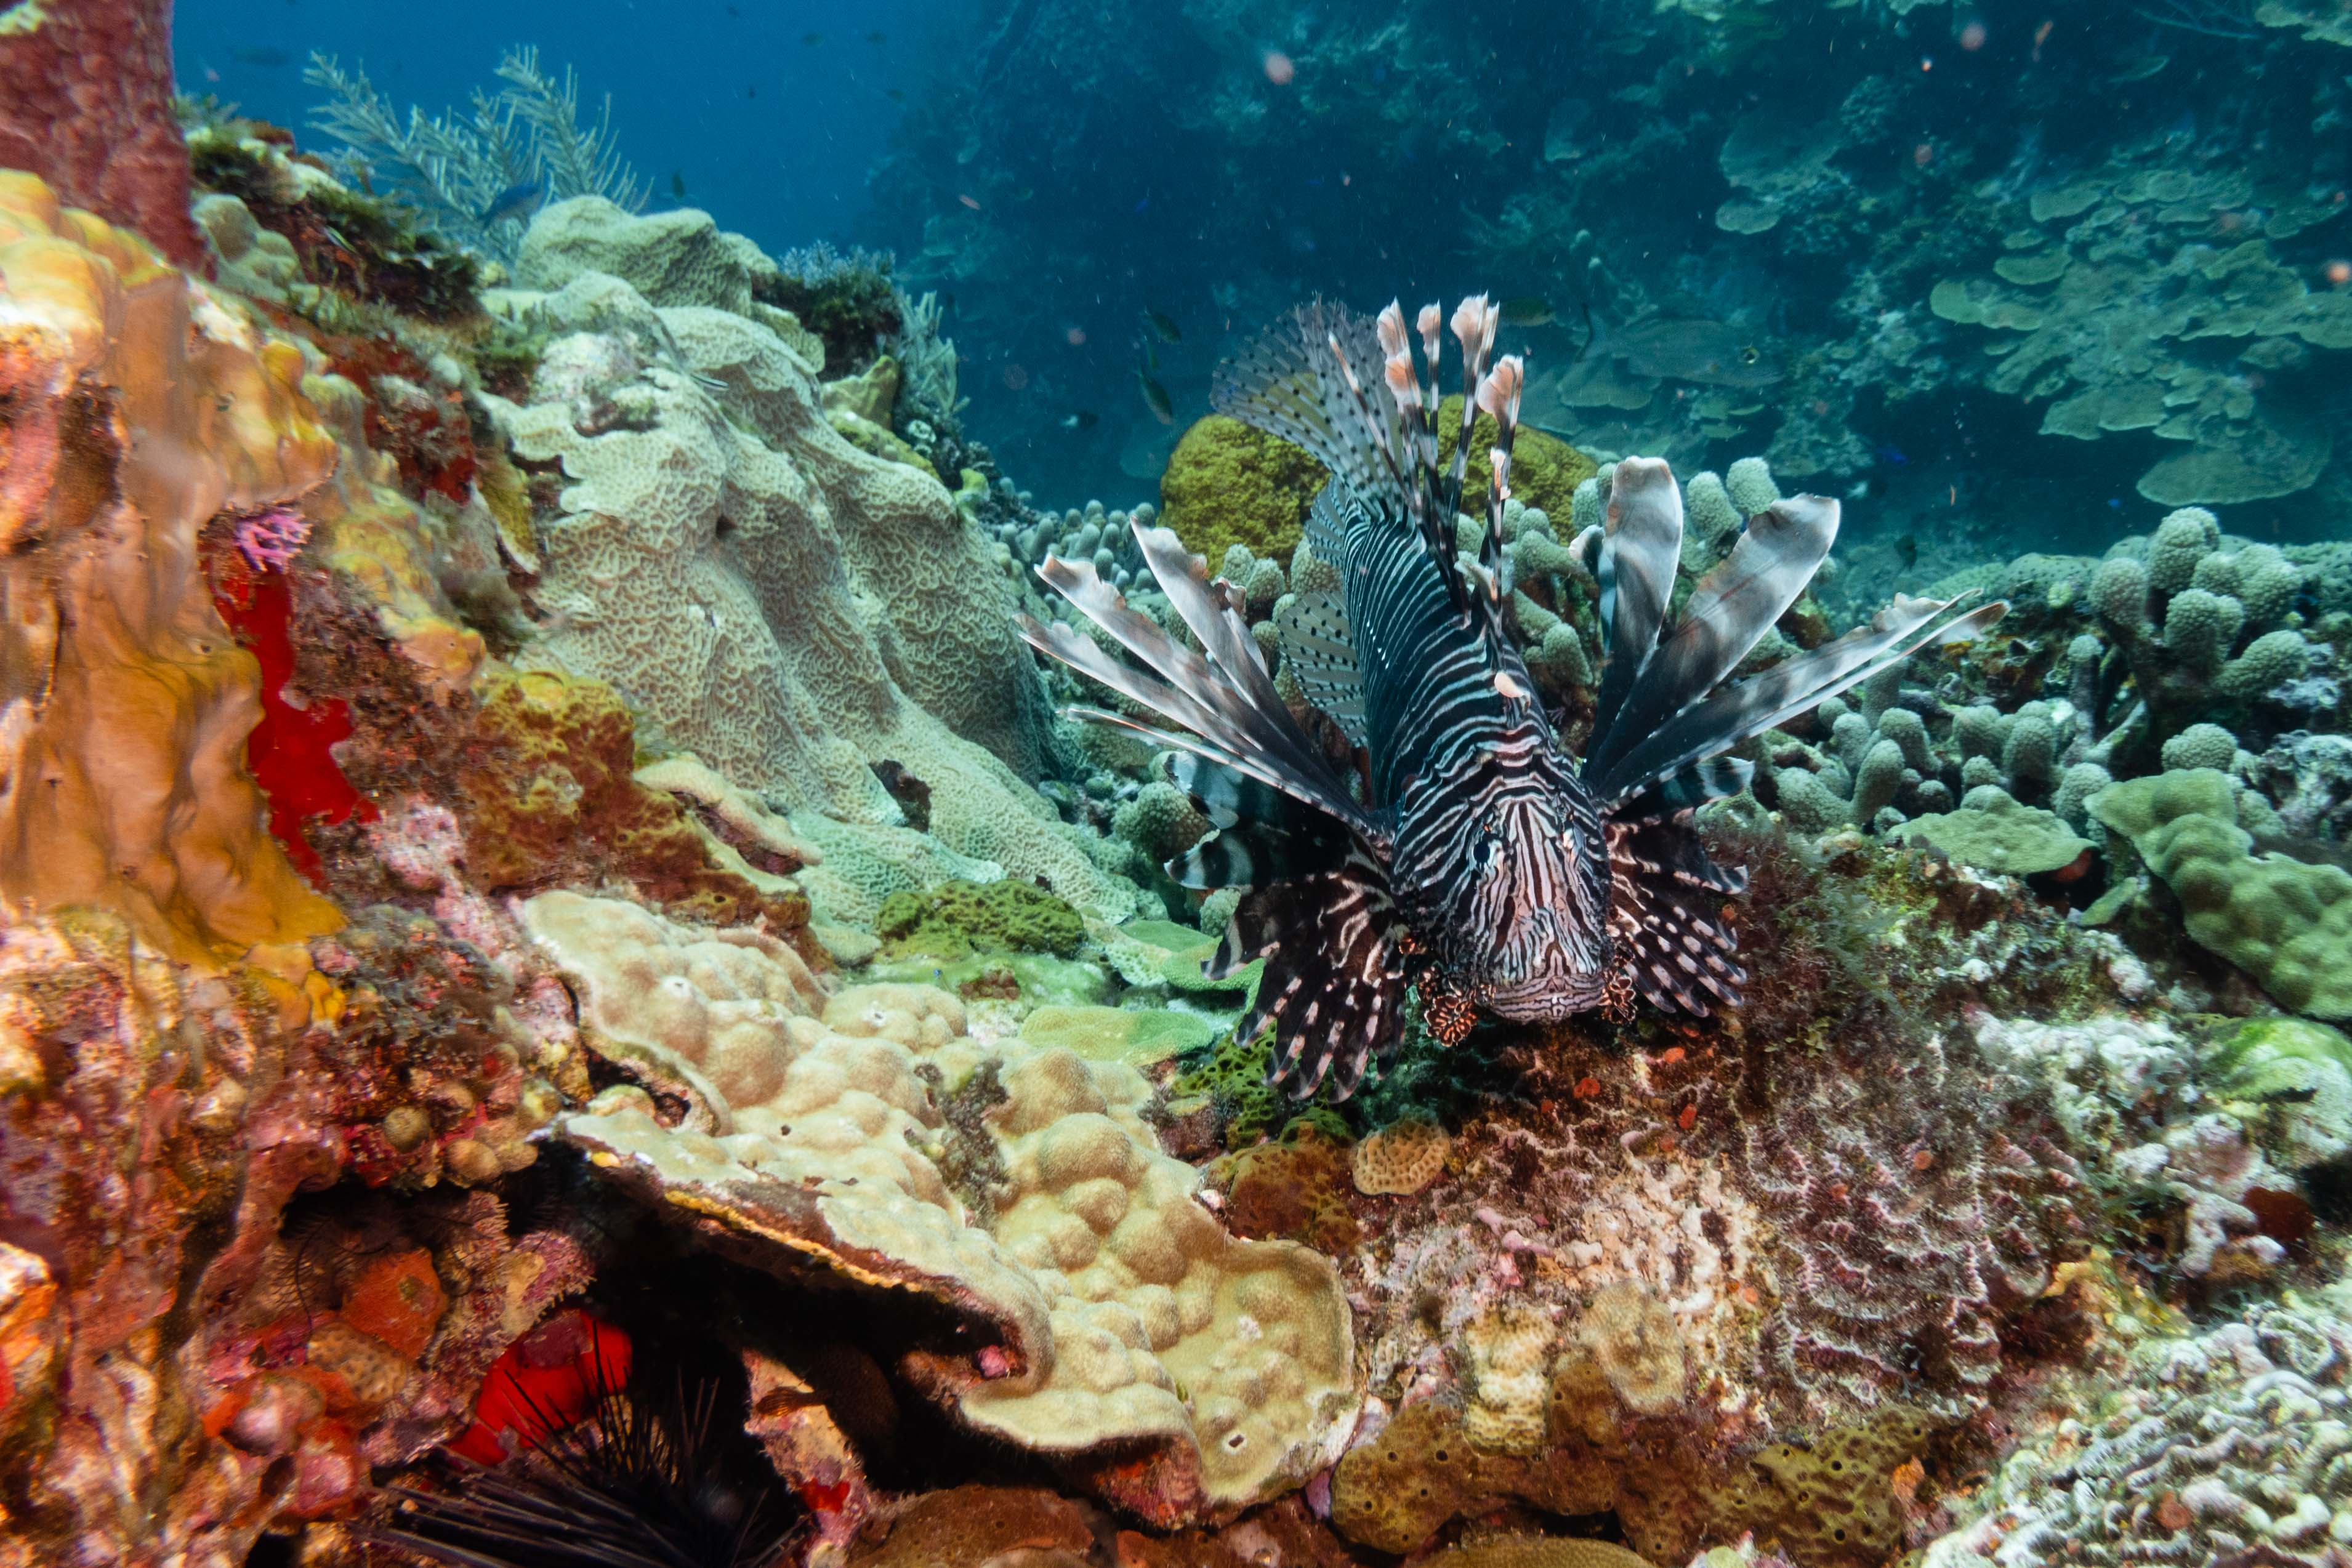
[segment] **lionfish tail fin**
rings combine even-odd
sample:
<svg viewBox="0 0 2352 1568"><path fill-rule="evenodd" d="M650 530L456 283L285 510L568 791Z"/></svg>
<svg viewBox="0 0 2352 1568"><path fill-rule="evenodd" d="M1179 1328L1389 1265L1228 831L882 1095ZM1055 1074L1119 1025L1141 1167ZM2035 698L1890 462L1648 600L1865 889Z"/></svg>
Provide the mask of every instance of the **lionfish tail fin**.
<svg viewBox="0 0 2352 1568"><path fill-rule="evenodd" d="M1402 1037L1406 986L1403 958L1395 936L1395 916L1385 876L1373 862L1358 853L1333 869L1256 887L1243 899L1205 972L1211 978L1228 977L1255 958L1265 959L1255 1006L1237 1028L1237 1038L1250 1040L1271 1025L1275 1041L1269 1081L1283 1086L1293 1100L1306 1100L1328 1082L1335 1100L1351 1096L1374 1060L1386 1063Z"/></svg>

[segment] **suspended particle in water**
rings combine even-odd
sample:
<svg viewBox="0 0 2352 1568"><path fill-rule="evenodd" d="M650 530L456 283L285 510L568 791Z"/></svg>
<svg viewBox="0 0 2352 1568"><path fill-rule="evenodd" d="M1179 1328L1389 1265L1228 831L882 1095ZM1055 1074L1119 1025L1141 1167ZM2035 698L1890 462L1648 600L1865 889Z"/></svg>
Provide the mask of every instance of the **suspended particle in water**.
<svg viewBox="0 0 2352 1568"><path fill-rule="evenodd" d="M1973 52L1982 47L1987 38L1987 29L1982 20L1971 18L1961 27L1957 39L1964 50Z"/></svg>
<svg viewBox="0 0 2352 1568"><path fill-rule="evenodd" d="M2337 258L2327 263L2325 268L2325 276L2331 286L2341 287L2352 283L2352 262Z"/></svg>
<svg viewBox="0 0 2352 1568"><path fill-rule="evenodd" d="M1263 56L1263 68L1268 80L1276 86L1287 86L1294 78L1296 72L1295 63L1290 57L1279 51L1270 50Z"/></svg>
<svg viewBox="0 0 2352 1568"><path fill-rule="evenodd" d="M1071 347L1082 347L1087 342L1087 335L1083 328L1075 325L1068 328L1066 332L1066 340Z"/></svg>

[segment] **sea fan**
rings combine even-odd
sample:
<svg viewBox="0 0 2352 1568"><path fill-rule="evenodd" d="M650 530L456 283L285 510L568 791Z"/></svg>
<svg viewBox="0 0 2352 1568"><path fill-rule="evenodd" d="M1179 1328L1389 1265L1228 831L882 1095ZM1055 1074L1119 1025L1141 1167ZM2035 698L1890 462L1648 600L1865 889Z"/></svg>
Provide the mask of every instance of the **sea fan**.
<svg viewBox="0 0 2352 1568"><path fill-rule="evenodd" d="M598 1385L588 1418L567 1427L544 1411L536 1427L553 1434L489 1469L455 1460L445 1490L394 1489L395 1511L374 1536L430 1561L471 1568L763 1568L782 1562L794 1521L778 1493L739 1477L717 1418L720 1390L706 1381L689 1392L682 1378L665 1396L646 1390L641 1378L626 1389Z"/></svg>

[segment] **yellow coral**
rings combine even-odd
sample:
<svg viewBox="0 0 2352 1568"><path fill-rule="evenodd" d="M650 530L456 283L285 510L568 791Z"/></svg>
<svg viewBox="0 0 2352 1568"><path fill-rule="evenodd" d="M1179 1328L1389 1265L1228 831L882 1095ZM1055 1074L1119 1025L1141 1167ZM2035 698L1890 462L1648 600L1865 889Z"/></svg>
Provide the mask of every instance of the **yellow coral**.
<svg viewBox="0 0 2352 1568"><path fill-rule="evenodd" d="M1663 1415L1682 1406L1687 1389L1687 1350L1672 1312L1641 1285L1628 1281L1603 1287L1591 1301L1578 1327L1579 1341L1598 1363L1613 1391L1628 1409L1642 1415Z"/></svg>
<svg viewBox="0 0 2352 1568"><path fill-rule="evenodd" d="M1160 479L1161 522L1215 570L1232 544L1244 545L1256 557L1286 561L1299 541L1307 509L1328 477L1328 472L1302 449L1225 415L1211 414L1194 423L1179 442Z"/></svg>
<svg viewBox="0 0 2352 1568"><path fill-rule="evenodd" d="M1451 1137L1435 1121L1420 1117L1410 1117L1372 1132L1356 1145L1351 1158L1353 1181L1358 1192L1368 1195L1411 1195L1423 1190L1442 1171L1451 1150Z"/></svg>
<svg viewBox="0 0 2352 1568"><path fill-rule="evenodd" d="M336 464L336 445L301 393L302 351L219 305L204 287L163 264L142 240L58 203L39 179L0 172L0 395L12 409L0 455L0 593L11 609L0 642L0 895L40 904L100 904L122 911L149 942L188 962L333 929L341 917L304 884L263 828L262 799L244 768L245 741L258 716L257 671L215 612L196 553L197 529L224 507L249 510L295 498L321 482Z"/></svg>
<svg viewBox="0 0 2352 1568"><path fill-rule="evenodd" d="M1504 1453L1531 1454L1543 1448L1550 1388L1549 1375L1556 1326L1546 1312L1532 1304L1514 1301L1491 1308L1468 1326L1462 1340L1468 1396L1463 1417L1464 1433L1479 1448Z"/></svg>

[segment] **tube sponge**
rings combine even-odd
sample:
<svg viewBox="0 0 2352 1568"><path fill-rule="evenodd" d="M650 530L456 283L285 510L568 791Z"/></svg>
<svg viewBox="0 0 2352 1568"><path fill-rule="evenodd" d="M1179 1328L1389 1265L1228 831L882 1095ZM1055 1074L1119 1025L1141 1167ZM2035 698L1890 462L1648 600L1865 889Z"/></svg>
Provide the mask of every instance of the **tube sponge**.
<svg viewBox="0 0 2352 1568"><path fill-rule="evenodd" d="M1726 473L1724 484L1730 499L1744 517L1750 517L1766 510L1782 497L1765 460L1760 457L1746 457L1734 462Z"/></svg>
<svg viewBox="0 0 2352 1568"><path fill-rule="evenodd" d="M1901 747L1892 739L1881 738L1872 746L1856 769L1852 814L1857 821L1873 822L1882 810L1890 806L1904 782L1905 762Z"/></svg>
<svg viewBox="0 0 2352 1568"><path fill-rule="evenodd" d="M1924 773L1933 771L1927 734L1924 720L1916 713L1906 708L1890 708L1880 716L1877 731L1882 738L1895 742L1900 749L1906 766Z"/></svg>
<svg viewBox="0 0 2352 1568"><path fill-rule="evenodd" d="M2301 678L2308 669L2308 645L2300 632L2284 629L2264 633L2222 670L2215 685L2225 695L2242 701L2251 700L2284 683Z"/></svg>
<svg viewBox="0 0 2352 1568"><path fill-rule="evenodd" d="M2193 725L2165 741L2161 749L2161 763L2167 770L2197 768L2229 769L2238 750L2235 736L2226 728L2208 722Z"/></svg>

